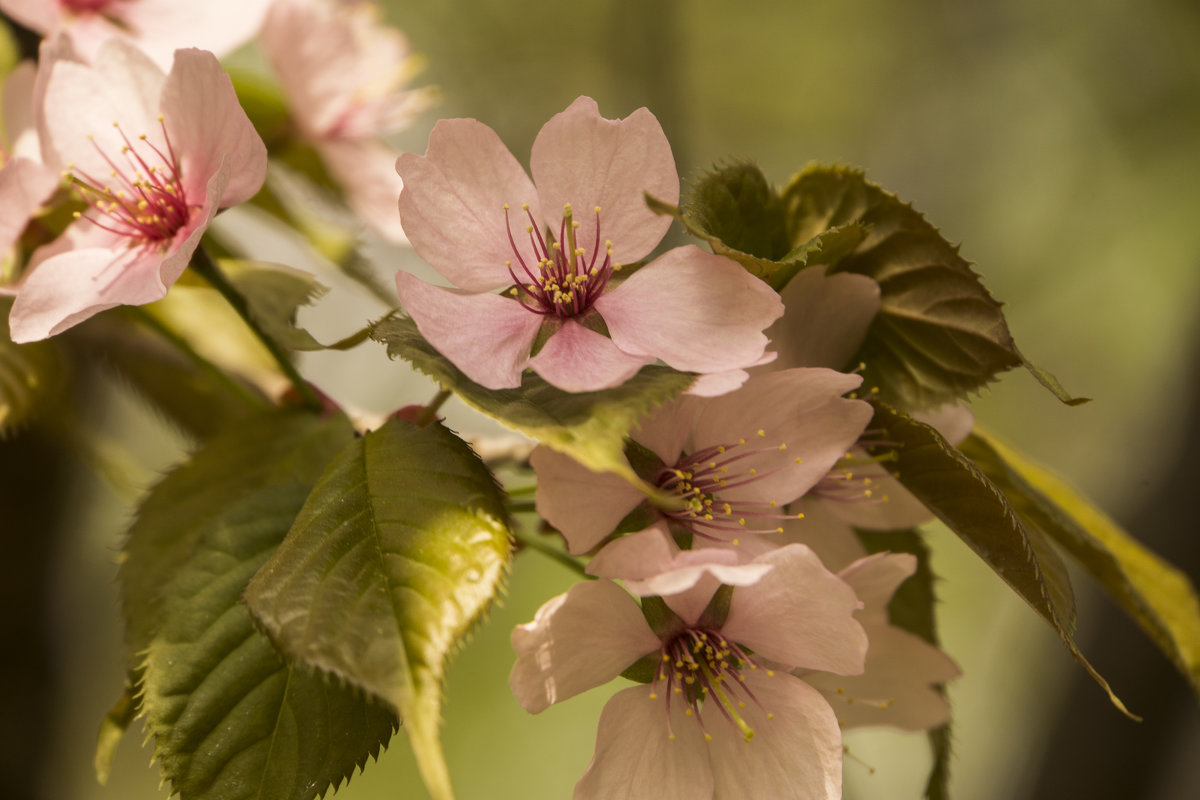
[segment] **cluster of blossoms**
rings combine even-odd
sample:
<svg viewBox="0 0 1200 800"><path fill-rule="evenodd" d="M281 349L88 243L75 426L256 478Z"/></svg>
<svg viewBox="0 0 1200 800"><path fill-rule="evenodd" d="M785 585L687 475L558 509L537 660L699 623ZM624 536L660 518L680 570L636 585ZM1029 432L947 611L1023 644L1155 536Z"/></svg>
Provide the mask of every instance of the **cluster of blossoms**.
<svg viewBox="0 0 1200 800"><path fill-rule="evenodd" d="M106 309L160 300L192 261L217 211L252 199L267 179L268 151L212 51L176 47L162 32L188 30L191 40L222 52L257 30L291 105L296 135L313 148L346 191L347 203L381 234L411 247L451 285L434 285L403 271L395 275L399 300L425 340L468 379L487 390L513 390L539 379L565 393L597 392L618 387L649 364L695 374L689 390L639 421L625 449L640 487L613 473L596 473L546 445L532 451L537 510L595 576L552 600L513 634L512 690L531 713L623 674L639 684L613 695L600 720L594 760L575 790L578 798L705 797L840 798L843 728L871 724L921 731L945 723L949 710L937 689L958 671L941 651L888 622L887 603L917 565L910 554L866 554L852 528L899 529L923 522L929 515L870 455L872 406L854 395L863 379L841 372L879 307L879 286L864 276L801 273L783 298L736 262L689 244L651 257L672 222L648 208L646 196L677 205L681 187L669 142L646 108L617 121L602 117L595 101L582 96L545 124L532 146L529 175L491 129L474 119L443 120L433 129L426 154L393 157L380 140L426 106L428 94L406 91L408 47L397 34L380 31L369 5L308 0L237 3L243 28L194 29L182 20L192 5L129 0L47 3L0 0L0 8L46 36L38 66L22 65L6 81L0 247L8 250L64 178L79 211L60 236L38 248L5 292L15 296L9 322L14 343L55 335ZM969 414L949 407L934 421L952 441L970 429Z"/></svg>
<svg viewBox="0 0 1200 800"><path fill-rule="evenodd" d="M676 203L679 184L669 146L656 120L643 109L622 120L603 119L591 98L580 98L544 126L532 147L532 182L490 129L474 120L444 120L434 129L426 156L402 155L400 211L413 248L454 286L436 287L403 272L396 277L401 298L423 335L471 379L492 390L521 386L526 368L567 392L611 388L654 361L701 374L689 392L643 419L629 438L630 465L660 494L654 502L618 475L595 473L554 449L539 445L530 458L538 478L536 509L576 554L593 553L587 571L597 577L544 604L534 621L516 629L511 687L525 709L534 712L624 674L644 684L615 694L602 715L594 760L576 789L576 798L659 797L667 786L676 796L840 798L843 726L879 724L920 731L944 723L949 711L935 687L958 674L954 664L933 646L887 623L887 605L896 587L916 569L910 554L866 555L842 516L866 527L901 528L929 515L858 447L873 413L869 403L846 397L862 380L821 365L840 354L785 352L790 369L772 369L763 331L783 315L783 304L773 291L732 261L689 247L676 248L624 275L621 267L648 255L670 223L645 207L644 193ZM789 341L820 339L852 354L874 312L848 314L834 331L812 328ZM866 280L848 285L864 304L878 303L878 286ZM810 521L807 506L833 522ZM843 290L842 280L809 290ZM793 317L778 324L815 325Z"/></svg>

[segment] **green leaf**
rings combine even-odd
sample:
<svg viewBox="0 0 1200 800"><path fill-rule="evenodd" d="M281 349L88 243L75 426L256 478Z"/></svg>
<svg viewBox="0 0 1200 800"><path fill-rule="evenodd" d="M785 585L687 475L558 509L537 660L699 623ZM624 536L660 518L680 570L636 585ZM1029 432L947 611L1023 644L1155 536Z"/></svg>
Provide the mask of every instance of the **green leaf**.
<svg viewBox="0 0 1200 800"><path fill-rule="evenodd" d="M910 553L917 557L917 570L895 592L889 606L889 619L892 624L917 635L935 647L940 645L936 624L936 595L934 589L936 578L932 571L929 549L918 531L878 531L855 529L865 548L872 553L888 551ZM946 800L949 796L948 790L951 749L950 722L928 733L934 762L927 783L925 793L928 800Z"/></svg>
<svg viewBox="0 0 1200 800"><path fill-rule="evenodd" d="M802 267L820 264L830 264L856 247L866 235L866 229L856 224L828 230L797 244L790 238L782 199L757 166L749 163L736 163L715 169L701 178L688 193L681 210L647 195L646 202L653 211L677 218L689 233L708 242L713 252L737 260L752 274L780 291Z"/></svg>
<svg viewBox="0 0 1200 800"><path fill-rule="evenodd" d="M687 388L695 377L689 373L681 373L662 366L647 366L619 387L599 392L569 393L551 386L537 375L527 372L519 389L489 390L471 381L421 337L414 323L407 317L393 315L376 324L371 337L387 345L389 356L403 358L444 386L454 391L467 403L487 415L571 457L595 472L614 472L656 497L658 492L637 476L624 456L624 438L641 417Z"/></svg>
<svg viewBox="0 0 1200 800"><path fill-rule="evenodd" d="M983 559L1009 586L1050 624L1082 666L1103 687L1117 708L1134 718L1104 680L1086 660L1074 642L1074 600L1067 570L1042 530L1025 522L1002 493L969 458L950 445L932 428L878 402L871 427L882 430L880 437L890 444L872 449L877 453L894 447L896 478Z"/></svg>
<svg viewBox="0 0 1200 800"><path fill-rule="evenodd" d="M883 400L906 410L928 408L958 399L985 386L1000 372L1022 364L1000 308L965 260L917 210L865 179L863 173L848 168L811 166L794 176L782 194L793 243L806 242L826 231L849 225L863 225L870 231L852 253L836 261L831 270L862 274L875 280L881 287L881 307L858 357L865 366L865 385L879 388Z"/></svg>
<svg viewBox="0 0 1200 800"><path fill-rule="evenodd" d="M445 800L453 796L438 736L441 684L447 659L498 592L509 560L510 541L502 494L489 471L464 442L439 424L421 427L394 418L379 429L347 445L322 476L277 554L259 571L246 593L246 603L260 626L289 658L315 667L382 699L401 716L423 778L434 798Z"/></svg>
<svg viewBox="0 0 1200 800"><path fill-rule="evenodd" d="M0 440L16 430L35 415L40 405L52 399L60 382L61 374L58 352L53 342L43 341L17 345L9 339L7 320L12 301L8 298L0 298L0 319L4 319L0 340Z"/></svg>
<svg viewBox="0 0 1200 800"><path fill-rule="evenodd" d="M357 691L298 665L285 663L265 636L257 631L241 598L251 577L275 552L308 494L312 474L304 476L276 472L276 481L227 504L202 532L187 560L162 586L160 624L144 658L141 700L155 744L155 755L173 791L184 800L310 800L347 780L385 745L396 727L395 715Z"/></svg>
<svg viewBox="0 0 1200 800"><path fill-rule="evenodd" d="M106 784L111 771L111 765L118 745L138 711L138 704L133 695L133 688L127 685L120 697L103 719L97 737L97 745L93 763L97 781L101 786Z"/></svg>
<svg viewBox="0 0 1200 800"><path fill-rule="evenodd" d="M250 417L212 439L183 464L169 473L143 500L128 534L119 573L120 596L124 610L129 667L136 670L142 662L141 655L159 628L163 587L190 559L205 533L224 524L228 509L256 502L270 504L272 490L292 487L307 492L327 464L353 436L353 430L343 415L325 419L298 412L281 412Z"/></svg>
<svg viewBox="0 0 1200 800"><path fill-rule="evenodd" d="M219 265L229 280L246 299L251 313L258 323L273 340L287 349L303 351L321 350L326 348L305 330L295 327L295 316L299 307L310 304L327 293L328 289L317 281L312 274L281 265L261 262L238 260L222 260Z"/></svg>
<svg viewBox="0 0 1200 800"><path fill-rule="evenodd" d="M1182 674L1200 697L1200 606L1195 589L1187 576L1140 544L1066 482L978 429L960 448L1005 493L1024 520L1038 527L1070 553L1141 627Z"/></svg>

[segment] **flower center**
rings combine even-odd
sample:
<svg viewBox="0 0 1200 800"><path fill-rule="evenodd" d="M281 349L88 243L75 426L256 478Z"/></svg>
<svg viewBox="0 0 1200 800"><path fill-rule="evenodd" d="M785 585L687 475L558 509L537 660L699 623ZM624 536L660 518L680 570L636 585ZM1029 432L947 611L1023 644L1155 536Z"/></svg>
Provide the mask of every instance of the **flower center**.
<svg viewBox="0 0 1200 800"><path fill-rule="evenodd" d="M747 742L753 738L754 731L743 718L741 712L749 701L762 706L744 681L743 670L756 670L761 667L737 644L730 641L717 631L699 628L685 630L663 644L661 651L661 661L651 686L650 699L655 700L663 693L668 719L669 739L676 738L670 722L670 711L672 702L683 702L685 715L696 719L708 741L711 737L699 712L706 701L714 704L724 718L739 729ZM767 676L773 676L772 670L766 670Z"/></svg>
<svg viewBox="0 0 1200 800"><path fill-rule="evenodd" d="M750 446L744 438L736 443L712 446L684 456L672 467L663 467L655 477L656 486L681 498L685 503L683 508L665 511L667 517L694 535L711 540L726 540L741 531L782 532L777 520L803 518L803 514L780 514L780 503L774 500L762 501L738 499L736 490L779 472L784 465L772 466L761 472L758 466L778 461L778 453L787 449L786 443L769 446ZM766 438L766 432L761 429L756 432L759 439ZM793 463L801 463L801 458L795 458Z"/></svg>
<svg viewBox="0 0 1200 800"><path fill-rule="evenodd" d="M141 244L152 244L170 240L189 220L189 210L180 177L179 166L160 114L158 119L164 137L165 151L154 144L143 134L131 141L117 123L113 123L123 142L119 155L114 156L108 153L89 135L95 149L111 169L105 180L68 166L68 175L91 210L88 214L76 214L103 229Z"/></svg>
<svg viewBox="0 0 1200 800"><path fill-rule="evenodd" d="M77 13L94 12L102 11L108 7L114 5L122 0L59 0L61 6L66 10Z"/></svg>
<svg viewBox="0 0 1200 800"><path fill-rule="evenodd" d="M509 240L520 274L512 261L504 262L516 286L509 292L526 308L535 314L565 318L579 317L587 313L606 287L613 272L620 270L622 265L612 262L612 241L603 241L604 255L600 259L600 206L595 207L595 247L591 253L578 245L576 234L579 224L574 218L570 203L565 205L557 240L548 241L542 234L526 203L522 207L530 222L525 228L531 256L523 256L512 231L508 204L504 205Z"/></svg>

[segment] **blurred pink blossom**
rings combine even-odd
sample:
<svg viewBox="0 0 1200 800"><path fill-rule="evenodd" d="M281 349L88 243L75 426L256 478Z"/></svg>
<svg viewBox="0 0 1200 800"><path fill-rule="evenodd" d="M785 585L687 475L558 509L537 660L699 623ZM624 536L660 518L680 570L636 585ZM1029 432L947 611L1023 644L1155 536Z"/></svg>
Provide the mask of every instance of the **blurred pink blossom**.
<svg viewBox="0 0 1200 800"><path fill-rule="evenodd" d="M347 204L371 227L393 242L407 242L396 208L397 197L403 185L395 169L397 154L380 139L407 127L415 116L428 107L432 97L430 90L405 88L419 65L402 33L382 24L375 4L350 0L274 0L259 37L286 96L300 135L316 149L325 167L345 192Z"/></svg>
<svg viewBox="0 0 1200 800"><path fill-rule="evenodd" d="M211 53L193 49L177 51L171 72L166 76L143 52L118 39L105 44L91 66L65 58L51 58L40 67L46 71L40 98L43 152L48 162L65 167L89 207L57 240L36 251L19 286L9 320L13 341L32 341L52 336L105 309L120 305L138 305L161 299L188 264L206 228L218 210L247 200L261 188L266 168L266 149L240 106L229 79Z"/></svg>
<svg viewBox="0 0 1200 800"><path fill-rule="evenodd" d="M29 219L53 193L59 183L59 173L43 164L33 120L32 103L35 72L34 63L26 61L19 64L5 79L2 90L3 104L3 129L0 141L0 259L4 256L21 235Z"/></svg>
<svg viewBox="0 0 1200 800"><path fill-rule="evenodd" d="M198 47L222 56L249 40L258 30L270 0L205 0L201 3L182 0L0 0L0 9L21 24L49 38L63 31L69 36L77 52L89 62L107 40L115 38L137 45L164 70L170 68L174 51L179 48Z"/></svg>

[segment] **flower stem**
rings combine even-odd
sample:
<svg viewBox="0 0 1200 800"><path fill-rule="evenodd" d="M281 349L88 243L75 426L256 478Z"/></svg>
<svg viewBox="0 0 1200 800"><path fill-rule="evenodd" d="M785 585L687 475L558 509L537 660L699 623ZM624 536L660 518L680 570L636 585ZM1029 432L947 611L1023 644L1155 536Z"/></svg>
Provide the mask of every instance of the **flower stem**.
<svg viewBox="0 0 1200 800"><path fill-rule="evenodd" d="M436 413L443 404L452 394L451 390L445 389L441 389L429 403L422 410L415 424L420 427L425 427L432 423L436 418Z"/></svg>
<svg viewBox="0 0 1200 800"><path fill-rule="evenodd" d="M269 405L266 400L252 391L247 387L198 353L188 341L141 306L127 306L127 313L143 325L164 339L217 384L223 387L232 395L254 409L265 409Z"/></svg>
<svg viewBox="0 0 1200 800"><path fill-rule="evenodd" d="M526 535L516 530L512 530L512 536L522 547L534 550L560 563L575 572L582 577L591 578L585 571L584 565L576 559L567 554L557 550L534 538Z"/></svg>
<svg viewBox="0 0 1200 800"><path fill-rule="evenodd" d="M218 291L247 325L264 346L278 365L283 373L293 385L306 406L313 410L320 410L324 407L317 394L299 373L285 351L266 332L253 317L246 299L220 271L216 264L201 245L194 253L191 265L194 270Z"/></svg>

